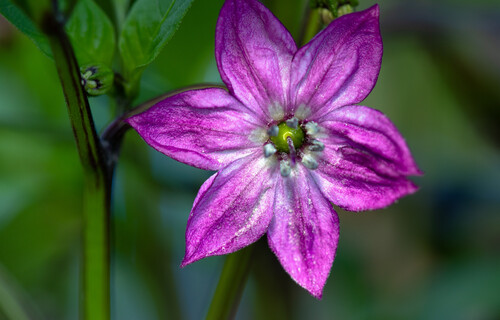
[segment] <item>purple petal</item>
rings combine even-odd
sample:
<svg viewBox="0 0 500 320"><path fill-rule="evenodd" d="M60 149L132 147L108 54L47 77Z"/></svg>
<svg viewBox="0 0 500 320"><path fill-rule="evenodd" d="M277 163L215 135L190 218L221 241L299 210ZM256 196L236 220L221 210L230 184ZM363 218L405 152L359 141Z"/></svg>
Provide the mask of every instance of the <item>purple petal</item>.
<svg viewBox="0 0 500 320"><path fill-rule="evenodd" d="M290 95L294 108L304 105L311 109L310 120L314 120L321 115L337 107L359 103L369 94L376 82L380 68L383 50L379 27L379 9L376 5L366 10L342 16L334 21L297 52L293 59L292 66Z"/></svg>
<svg viewBox="0 0 500 320"><path fill-rule="evenodd" d="M275 191L275 182L279 175L276 165L270 158L265 158L258 154L237 160L226 167L213 176L203 184L194 203L188 222L186 234L186 254L181 266L183 266L208 256L227 254L240 249L256 241L266 232L273 214L272 209Z"/></svg>
<svg viewBox="0 0 500 320"><path fill-rule="evenodd" d="M227 0L222 8L217 22L215 52L218 66L222 79L232 93L245 105L253 109L266 124L270 119L269 108L277 104L283 106L287 105L287 92L289 85L289 75L292 56L297 49L294 41L290 34L277 18L259 2L254 0Z"/></svg>
<svg viewBox="0 0 500 320"><path fill-rule="evenodd" d="M415 192L417 188L406 176L411 175L417 175L421 174L415 163L403 138L391 121L382 112L363 106L348 106L337 109L325 116L319 124L324 132L320 139L326 146L318 168L312 174L325 195L335 204L347 210L356 211L382 208L392 203L397 199L405 195Z"/></svg>
<svg viewBox="0 0 500 320"><path fill-rule="evenodd" d="M313 295L320 299L322 295L322 291L329 274L334 258L337 246L339 234L339 225L338 216L327 199L323 196L315 183L311 178L307 169L302 166L298 166L297 174L279 180L276 190L276 198L274 206L274 216L269 227L268 234L269 245L278 258L284 268L297 283L306 289Z"/></svg>
<svg viewBox="0 0 500 320"><path fill-rule="evenodd" d="M202 169L217 170L231 162L262 148L250 139L251 132L258 126L253 118L240 103L224 90L219 88L210 88L199 90L187 91L168 98L158 103L146 111L128 119L128 123L136 130L147 143L157 150L176 160Z"/></svg>

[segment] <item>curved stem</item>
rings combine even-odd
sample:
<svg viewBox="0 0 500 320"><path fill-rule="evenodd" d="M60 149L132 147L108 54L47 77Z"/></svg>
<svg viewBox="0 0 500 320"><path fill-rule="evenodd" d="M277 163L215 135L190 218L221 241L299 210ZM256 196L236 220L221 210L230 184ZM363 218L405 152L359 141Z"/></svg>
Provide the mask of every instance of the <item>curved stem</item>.
<svg viewBox="0 0 500 320"><path fill-rule="evenodd" d="M252 245L227 256L223 269L206 318L207 320L228 319L233 318L236 312L248 275L250 268L250 264L254 245Z"/></svg>
<svg viewBox="0 0 500 320"><path fill-rule="evenodd" d="M121 116L115 119L102 133L102 138L103 142L107 145L114 146L114 147L119 146L119 142L122 138L125 133L130 127L125 121L127 118L145 111L151 107L155 104L169 97L182 92L190 90L194 90L210 88L219 88L226 89L225 87L220 85L214 84L203 84L199 85L195 85L182 88L184 89L175 90L151 99L137 106L126 112Z"/></svg>
<svg viewBox="0 0 500 320"><path fill-rule="evenodd" d="M80 72L70 41L64 31L63 24L56 18L60 14L55 7L53 12L46 15L42 28L48 37L63 90L84 176L83 217L84 224L83 237L83 260L81 272L82 276L81 310L83 319L101 320L109 319L110 312L109 293L109 217L111 186L111 179L99 138L95 129L88 101L81 85Z"/></svg>

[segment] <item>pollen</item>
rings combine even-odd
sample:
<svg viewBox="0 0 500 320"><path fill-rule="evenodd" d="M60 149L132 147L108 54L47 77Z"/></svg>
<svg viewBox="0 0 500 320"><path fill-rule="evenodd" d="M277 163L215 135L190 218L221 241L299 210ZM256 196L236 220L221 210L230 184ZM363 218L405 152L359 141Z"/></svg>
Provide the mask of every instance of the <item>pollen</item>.
<svg viewBox="0 0 500 320"><path fill-rule="evenodd" d="M290 127L287 122L283 122L278 125L278 134L275 136L271 136L270 139L273 143L278 151L283 152L289 153L290 152L287 140L290 137L296 150L304 144L305 136L304 132L300 126L295 126L295 128Z"/></svg>

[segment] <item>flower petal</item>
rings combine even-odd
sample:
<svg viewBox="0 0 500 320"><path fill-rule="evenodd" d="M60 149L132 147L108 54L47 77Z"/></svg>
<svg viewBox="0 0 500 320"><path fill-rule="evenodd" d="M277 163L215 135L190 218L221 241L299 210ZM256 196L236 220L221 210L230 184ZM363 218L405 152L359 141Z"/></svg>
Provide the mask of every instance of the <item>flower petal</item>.
<svg viewBox="0 0 500 320"><path fill-rule="evenodd" d="M136 130L147 143L157 150L176 160L202 169L217 170L237 159L245 156L259 148L257 144L249 138L252 132L257 126L254 119L239 102L223 89L217 88L187 91L165 99L144 112L128 119L128 123Z"/></svg>
<svg viewBox="0 0 500 320"><path fill-rule="evenodd" d="M232 93L245 105L254 110L266 124L277 111L268 111L277 104L283 107L287 104L287 93L289 82L290 63L293 55L297 49L294 41L290 34L277 18L259 2L254 0L227 0L222 8L217 22L215 51L216 59L222 79Z"/></svg>
<svg viewBox="0 0 500 320"><path fill-rule="evenodd" d="M321 298L323 288L327 279L335 256L339 235L339 223L338 216L329 202L322 194L305 167L299 165L295 175L291 175L285 179L279 179L276 191L276 198L274 206L274 216L268 229L268 241L271 248L278 258L284 268L297 283L306 289L317 298Z"/></svg>
<svg viewBox="0 0 500 320"><path fill-rule="evenodd" d="M274 201L276 175L280 175L276 161L271 158L265 158L260 154L246 157L235 161L214 175L203 184L194 203L187 225L186 238L186 252L182 265L183 266L208 256L227 254L238 250L256 241L266 232L272 216L272 205Z"/></svg>
<svg viewBox="0 0 500 320"><path fill-rule="evenodd" d="M406 176L411 175L420 175L421 171L417 167L409 150L403 138L397 129L387 117L379 111L363 106L347 106L335 110L324 117L319 124L323 131L318 138L326 145L319 163L319 168L311 173L325 195L335 204L347 210L356 211L382 208L392 203L400 197L414 192L418 189Z"/></svg>
<svg viewBox="0 0 500 320"><path fill-rule="evenodd" d="M379 9L377 4L366 10L342 16L335 20L325 29L319 33L307 44L298 51L293 59L292 65L290 95L294 108L303 105L311 109L309 120L313 120L332 109L342 106L359 103L369 94L376 82L380 68L383 50L379 27Z"/></svg>

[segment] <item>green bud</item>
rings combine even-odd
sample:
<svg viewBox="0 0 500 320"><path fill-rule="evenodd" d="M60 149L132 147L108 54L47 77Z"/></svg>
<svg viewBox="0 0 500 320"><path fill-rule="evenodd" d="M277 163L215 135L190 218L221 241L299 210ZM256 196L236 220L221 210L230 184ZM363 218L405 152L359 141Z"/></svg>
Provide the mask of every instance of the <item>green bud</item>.
<svg viewBox="0 0 500 320"><path fill-rule="evenodd" d="M94 65L88 65L80 68L82 83L85 90L89 95L96 96L104 94L108 92L112 88L114 79L114 74L112 70L108 67L100 64Z"/></svg>
<svg viewBox="0 0 500 320"><path fill-rule="evenodd" d="M351 13L354 11L352 6L350 4L347 4L340 6L337 11L338 17L342 16L346 14Z"/></svg>
<svg viewBox="0 0 500 320"><path fill-rule="evenodd" d="M319 11L322 23L326 26L330 24L334 19L334 16L330 10L325 8L321 8L323 9L319 9Z"/></svg>

